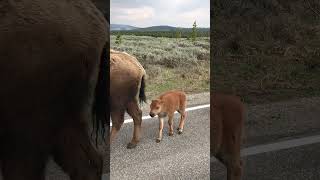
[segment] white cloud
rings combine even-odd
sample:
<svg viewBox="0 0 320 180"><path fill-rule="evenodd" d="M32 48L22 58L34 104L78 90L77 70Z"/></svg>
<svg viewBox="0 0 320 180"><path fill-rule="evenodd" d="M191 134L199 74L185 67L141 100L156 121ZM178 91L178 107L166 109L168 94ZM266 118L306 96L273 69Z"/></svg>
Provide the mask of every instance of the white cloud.
<svg viewBox="0 0 320 180"><path fill-rule="evenodd" d="M209 7L207 8L198 8L191 11L184 12L178 15L177 19L181 19L184 23L192 25L190 22L192 21L192 22L196 20L197 21L197 25L201 27L208 26L210 23L210 11Z"/></svg>
<svg viewBox="0 0 320 180"><path fill-rule="evenodd" d="M116 19L113 20L115 20L140 21L142 21L150 19L155 15L153 7L143 6L142 7L136 8L118 8L111 11L111 13L118 14L117 16L110 16Z"/></svg>
<svg viewBox="0 0 320 180"><path fill-rule="evenodd" d="M120 24L125 24L143 27L157 25L165 25L185 27L191 27L195 19L199 27L209 27L210 23L210 0L163 0L159 1L153 0L137 0L133 1L123 0L111 0L111 23Z"/></svg>

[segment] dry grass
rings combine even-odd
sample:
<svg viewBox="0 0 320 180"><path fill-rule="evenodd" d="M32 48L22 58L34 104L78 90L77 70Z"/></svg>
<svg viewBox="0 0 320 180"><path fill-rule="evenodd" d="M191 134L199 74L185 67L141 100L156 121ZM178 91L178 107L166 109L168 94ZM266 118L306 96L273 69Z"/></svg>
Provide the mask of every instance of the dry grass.
<svg viewBox="0 0 320 180"><path fill-rule="evenodd" d="M202 92L209 91L209 82L210 52L209 38L200 38L194 43L184 38L177 39L173 38L166 38L158 37L158 38L146 36L130 36L124 35L122 38L122 42L119 46L115 42L116 36L111 36L111 48L122 51L124 51L135 56L144 67L146 70L148 76L147 83L147 96L152 97L157 95L165 91L173 89L178 89L186 91L188 93Z"/></svg>

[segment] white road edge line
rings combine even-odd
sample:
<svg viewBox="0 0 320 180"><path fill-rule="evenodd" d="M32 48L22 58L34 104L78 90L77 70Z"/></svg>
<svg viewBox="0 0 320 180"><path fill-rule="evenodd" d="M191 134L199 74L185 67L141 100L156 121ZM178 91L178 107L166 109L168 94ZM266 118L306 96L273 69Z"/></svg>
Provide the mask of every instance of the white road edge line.
<svg viewBox="0 0 320 180"><path fill-rule="evenodd" d="M206 105L201 105L188 108L186 108L186 111L191 111L201 109L210 107L210 104L204 104ZM123 122L125 123L129 123L133 122L133 119L127 119ZM147 119L151 119L152 117L148 115L147 116L143 116L142 119L143 120ZM110 122L110 126L112 126L112 122ZM177 113L179 112L175 112L175 114Z"/></svg>
<svg viewBox="0 0 320 180"><path fill-rule="evenodd" d="M300 138L283 141L279 142L261 145L258 145L242 149L241 151L241 155L242 157L260 154L268 152L271 152L281 150L288 149L311 144L320 143L320 135L314 135L316 136L311 136ZM218 161L214 158L211 158L210 162Z"/></svg>

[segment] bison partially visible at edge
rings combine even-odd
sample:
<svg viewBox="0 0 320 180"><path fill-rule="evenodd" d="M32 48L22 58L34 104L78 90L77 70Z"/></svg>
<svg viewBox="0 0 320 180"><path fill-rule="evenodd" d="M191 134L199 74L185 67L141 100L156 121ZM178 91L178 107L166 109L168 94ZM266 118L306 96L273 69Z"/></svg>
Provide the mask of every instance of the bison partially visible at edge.
<svg viewBox="0 0 320 180"><path fill-rule="evenodd" d="M210 152L211 156L214 156L227 167L227 180L240 180L242 176L243 167L242 166L242 161L240 155L240 150L242 135L244 120L244 115L245 111L244 106L239 97L217 93L211 93L211 99L210 120L211 118L210 127L210 145L211 147Z"/></svg>
<svg viewBox="0 0 320 180"><path fill-rule="evenodd" d="M0 166L4 180L44 180L46 163L51 155L56 163L74 180L86 179L95 180L101 179L103 163L102 156L92 144L88 134L89 124L92 120L100 124L105 124L108 120L107 104L108 100L105 91L107 91L107 69L108 54L105 45L109 43L108 23L102 14L90 0L21 0L17 1L5 0L0 2L0 125Z"/></svg>
<svg viewBox="0 0 320 180"><path fill-rule="evenodd" d="M127 146L127 148L134 148L138 144L140 135L142 119L142 112L139 107L139 102L141 103L146 101L145 90L145 81L146 73L144 69L141 65L136 58L124 52L114 51L116 50L110 50L110 112L112 123L112 128L110 138L111 143L116 136L122 125L124 121L124 115L126 111L133 118L134 126L133 137L131 141Z"/></svg>

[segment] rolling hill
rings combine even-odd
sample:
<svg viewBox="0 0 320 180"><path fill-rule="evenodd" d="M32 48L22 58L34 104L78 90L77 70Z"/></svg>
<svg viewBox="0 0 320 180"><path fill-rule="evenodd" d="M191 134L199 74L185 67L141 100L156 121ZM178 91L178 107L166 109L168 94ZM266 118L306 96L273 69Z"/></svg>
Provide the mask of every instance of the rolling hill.
<svg viewBox="0 0 320 180"><path fill-rule="evenodd" d="M121 31L134 30L139 28L133 26L121 24L111 24L110 29L112 31Z"/></svg>
<svg viewBox="0 0 320 180"><path fill-rule="evenodd" d="M193 29L191 28L182 28L170 26L164 25L157 26L153 26L142 28L132 26L128 25L118 24L111 24L111 31L129 31L146 32L160 32L175 31L178 29L182 31L190 31ZM198 27L197 30L200 31L209 31L209 28L204 28Z"/></svg>

